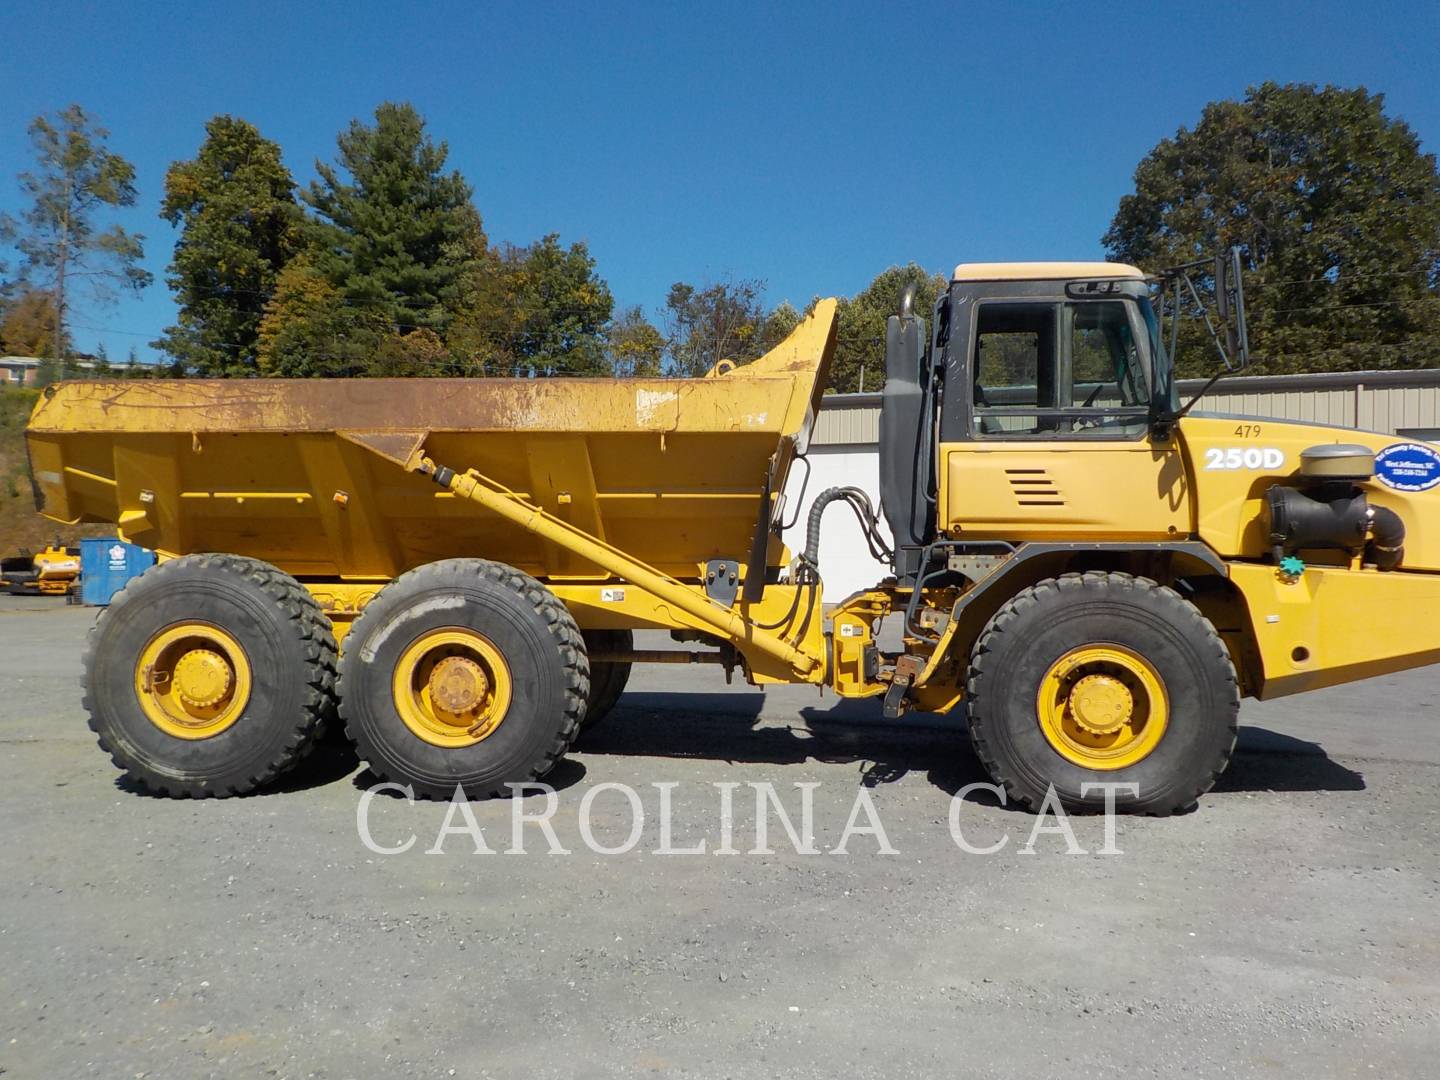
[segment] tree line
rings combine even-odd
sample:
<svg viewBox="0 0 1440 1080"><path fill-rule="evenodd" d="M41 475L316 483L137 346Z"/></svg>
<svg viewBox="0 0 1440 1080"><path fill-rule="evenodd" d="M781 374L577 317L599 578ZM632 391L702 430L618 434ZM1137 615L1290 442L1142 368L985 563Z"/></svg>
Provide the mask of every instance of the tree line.
<svg viewBox="0 0 1440 1080"><path fill-rule="evenodd" d="M413 106L387 102L339 134L333 160L316 162L317 179L301 187L283 162L281 147L244 119L221 115L208 122L196 155L167 170L160 216L174 229L175 249L165 277L177 303L177 319L151 344L167 358L157 374L213 377L700 375L723 357L744 363L780 341L805 314L787 302L770 307L759 279L673 284L653 320L640 306L619 309L587 246L550 234L523 245L488 238L470 186ZM1154 271L1236 245L1244 258L1253 353L1272 371L1345 370L1440 365L1440 171L1407 124L1385 114L1383 97L1365 90L1265 83L1238 100L1211 103L1195 125L1161 141L1142 161L1102 240L1110 256ZM108 147L108 133L81 107L73 106L30 125L35 165L19 177L27 209L0 221L0 240L18 257L14 276L0 263L0 344L6 352L47 357L49 375L74 373L73 312L152 285L142 263L145 237L112 221L136 207L135 169ZM905 284L916 284L922 311L945 286L945 278L913 264L887 269L856 295L842 299L831 387L838 390L878 389L883 376L884 324ZM1204 346L1187 335L1181 366L1196 374L1210 365ZM157 366L136 364L133 351L127 372L148 375ZM102 354L87 362L104 374L112 365Z"/></svg>

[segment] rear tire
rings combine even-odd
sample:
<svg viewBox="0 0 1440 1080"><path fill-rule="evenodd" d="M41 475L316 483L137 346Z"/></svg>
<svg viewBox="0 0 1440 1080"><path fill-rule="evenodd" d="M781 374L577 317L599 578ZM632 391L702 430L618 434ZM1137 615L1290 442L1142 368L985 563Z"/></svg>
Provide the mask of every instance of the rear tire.
<svg viewBox="0 0 1440 1080"><path fill-rule="evenodd" d="M586 650L578 628L565 605L537 580L507 565L478 559L452 559L421 566L392 581L367 605L348 635L339 675L340 713L358 753L378 778L409 786L417 797L450 798L458 784L470 799L509 794L506 785L534 780L547 774L564 754L577 733L591 685Z"/></svg>
<svg viewBox="0 0 1440 1080"><path fill-rule="evenodd" d="M581 731L588 731L609 715L625 690L633 666L628 662L598 662L592 659L590 663L590 689L585 714L581 724ZM587 630L582 633L588 653L625 652L634 649L633 632L627 629L617 630Z"/></svg>
<svg viewBox="0 0 1440 1080"><path fill-rule="evenodd" d="M1117 794L1117 806L1158 816L1191 809L1225 769L1235 745L1239 702L1236 672L1222 640L1200 611L1170 588L1123 573L1088 572L1044 580L1018 593L993 617L972 652L967 688L970 736L978 757L1011 798L1038 810L1051 784L1067 809L1103 808L1106 794L1084 784L1136 784L1139 795Z"/></svg>
<svg viewBox="0 0 1440 1080"><path fill-rule="evenodd" d="M294 578L259 560L224 554L202 554L165 561L129 582L100 614L89 635L84 660L84 704L100 745L131 780L154 793L179 797L219 797L249 793L294 766L310 748L334 707L336 645L329 621L312 597ZM189 684L178 673L189 670Z"/></svg>

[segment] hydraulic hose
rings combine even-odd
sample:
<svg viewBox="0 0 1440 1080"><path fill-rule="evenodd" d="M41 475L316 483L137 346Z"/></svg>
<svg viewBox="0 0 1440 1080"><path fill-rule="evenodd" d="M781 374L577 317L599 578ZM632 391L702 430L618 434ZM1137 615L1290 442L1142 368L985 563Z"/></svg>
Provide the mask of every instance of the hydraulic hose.
<svg viewBox="0 0 1440 1080"><path fill-rule="evenodd" d="M858 487L846 486L827 489L819 494L812 505L808 518L806 545L801 558L812 568L818 567L818 554L821 522L825 509L836 501L846 501L858 519L871 553L879 561L890 562L894 553L879 532L877 516L867 493Z"/></svg>

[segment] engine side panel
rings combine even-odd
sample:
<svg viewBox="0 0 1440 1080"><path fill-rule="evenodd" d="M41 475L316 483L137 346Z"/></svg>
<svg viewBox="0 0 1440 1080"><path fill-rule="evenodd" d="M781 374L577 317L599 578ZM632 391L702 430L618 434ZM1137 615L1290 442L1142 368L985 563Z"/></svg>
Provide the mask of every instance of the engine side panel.
<svg viewBox="0 0 1440 1080"><path fill-rule="evenodd" d="M1362 445L1378 453L1388 447L1413 442L1406 437L1257 418L1190 415L1179 423L1179 437L1195 498L1197 535L1225 558L1261 558L1269 552L1265 506L1265 490L1277 483L1297 484L1302 451L1313 446L1338 443ZM1400 490L1378 477L1359 486L1373 505L1389 507L1400 515L1406 526L1405 556L1400 570L1440 572L1440 473L1437 469L1435 485L1419 491Z"/></svg>

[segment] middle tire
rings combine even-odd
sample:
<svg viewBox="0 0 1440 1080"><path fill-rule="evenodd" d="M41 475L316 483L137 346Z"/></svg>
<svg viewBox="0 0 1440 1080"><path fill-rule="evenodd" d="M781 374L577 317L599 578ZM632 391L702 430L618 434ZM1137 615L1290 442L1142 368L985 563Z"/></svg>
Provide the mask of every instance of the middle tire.
<svg viewBox="0 0 1440 1080"><path fill-rule="evenodd" d="M590 661L590 688L586 710L581 725L583 731L588 731L608 716L618 702L624 691L632 670L632 663L622 661ZM634 647L633 631L627 629L613 630L582 630L587 650L592 656L598 653L630 652Z"/></svg>
<svg viewBox="0 0 1440 1080"><path fill-rule="evenodd" d="M535 780L546 774L565 753L578 731L590 688L587 655L579 630L565 605L537 580L507 565L478 559L451 559L422 566L395 579L368 604L345 639L339 670L340 713L359 754L378 778L409 785L418 797L450 798L458 784L469 798L507 794L506 784Z"/></svg>

